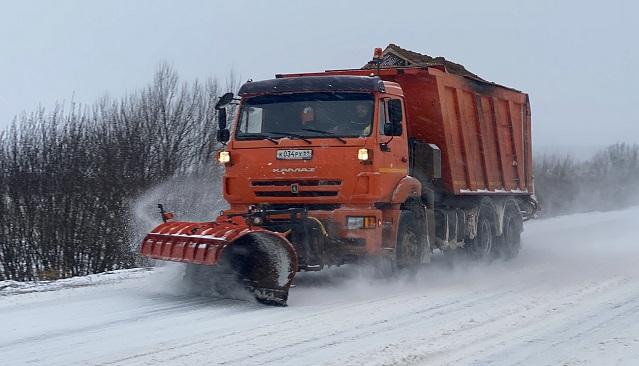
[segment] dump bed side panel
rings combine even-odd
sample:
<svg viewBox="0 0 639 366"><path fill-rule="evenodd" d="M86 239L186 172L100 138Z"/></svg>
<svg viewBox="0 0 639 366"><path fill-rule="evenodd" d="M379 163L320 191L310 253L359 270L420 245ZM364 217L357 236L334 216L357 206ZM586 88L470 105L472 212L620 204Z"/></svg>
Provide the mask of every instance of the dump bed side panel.
<svg viewBox="0 0 639 366"><path fill-rule="evenodd" d="M408 73L399 74L393 80L401 84L405 94L410 136L425 142L437 144L442 151L442 174L445 188L452 194L502 193L532 194L532 168L530 132L530 108L525 94L506 88L453 75L434 69L414 74Z"/></svg>

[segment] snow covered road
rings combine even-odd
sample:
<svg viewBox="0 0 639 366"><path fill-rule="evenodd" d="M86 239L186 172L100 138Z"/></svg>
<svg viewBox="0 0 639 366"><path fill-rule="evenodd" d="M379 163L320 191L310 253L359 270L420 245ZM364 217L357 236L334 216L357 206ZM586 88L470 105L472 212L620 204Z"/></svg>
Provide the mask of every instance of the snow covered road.
<svg viewBox="0 0 639 366"><path fill-rule="evenodd" d="M156 271L133 270L37 285L0 283L0 365L264 365L268 364L443 365L639 365L639 241L636 234L639 224L639 208L616 212L583 214L527 223L522 252L516 260L489 264L450 262L439 256L415 277L373 282L359 268L349 267L298 277L287 308L274 308L241 301L189 296L179 291L179 265Z"/></svg>

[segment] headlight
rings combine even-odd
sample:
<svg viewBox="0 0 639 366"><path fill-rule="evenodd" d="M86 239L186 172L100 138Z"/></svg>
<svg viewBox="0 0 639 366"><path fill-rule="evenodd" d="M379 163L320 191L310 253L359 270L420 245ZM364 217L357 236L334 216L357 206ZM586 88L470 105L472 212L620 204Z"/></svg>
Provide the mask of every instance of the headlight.
<svg viewBox="0 0 639 366"><path fill-rule="evenodd" d="M221 151L218 156L218 161L221 163L225 164L230 162L230 153L227 151Z"/></svg>
<svg viewBox="0 0 639 366"><path fill-rule="evenodd" d="M377 219L373 216L361 217L354 217L350 216L352 217L347 217L347 229L349 230L366 229L375 228Z"/></svg>
<svg viewBox="0 0 639 366"><path fill-rule="evenodd" d="M360 148L358 151L358 159L361 161L367 161L369 158L369 154L368 149L364 148Z"/></svg>

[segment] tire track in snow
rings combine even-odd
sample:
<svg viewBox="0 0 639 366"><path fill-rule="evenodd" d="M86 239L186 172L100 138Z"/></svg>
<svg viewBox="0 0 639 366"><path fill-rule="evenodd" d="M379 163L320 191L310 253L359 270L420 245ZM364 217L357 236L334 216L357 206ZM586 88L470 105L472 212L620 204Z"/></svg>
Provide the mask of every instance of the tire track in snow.
<svg viewBox="0 0 639 366"><path fill-rule="evenodd" d="M6 348L26 343L36 342L42 340L48 340L59 337L73 337L77 334L85 333L95 329L101 329L116 326L134 321L139 321L155 317L172 313L178 310L182 311L213 304L217 301L209 299L200 299L195 301L186 301L168 306L163 306L151 309L147 309L143 314L133 317L127 316L116 320L112 320L80 327L67 328L30 337L16 339L10 342L0 343L0 352L4 348Z"/></svg>
<svg viewBox="0 0 639 366"><path fill-rule="evenodd" d="M446 311L450 309L443 309L426 320L416 314L411 314L403 321L392 321L382 323L382 326L372 330L364 328L362 332L355 333L346 338L332 340L328 345L342 345L342 348L349 348L343 345L347 342L355 342L371 333L387 334L386 339L401 338L403 333L417 333L409 331L411 325L417 324L425 329L429 330L427 337L417 337L419 341L415 342L414 334L410 339L404 340L403 344L418 343L427 344L443 338L450 337L468 339L465 333L475 330L481 330L482 334L486 325L493 327L498 322L506 322L515 317L519 316L524 305L514 301L506 307L497 308L484 319L476 316L470 316L473 321L467 322L469 315L464 311L469 309L460 309L456 311ZM480 308L493 303L496 298L508 302L520 296L523 291L513 291L500 294L494 298L488 297L483 301L474 303L470 306ZM574 292L581 298L598 291L602 287L598 286L585 291L579 290ZM297 351L292 354L308 354L312 348ZM281 358L268 359L266 363L283 360ZM574 294L569 294L562 299L574 298ZM537 306L543 307L545 303L539 302ZM477 343L473 341L467 343ZM531 307L528 311L535 308Z"/></svg>
<svg viewBox="0 0 639 366"><path fill-rule="evenodd" d="M515 340L520 339L525 348L529 343L531 334L538 329L544 329L552 326L554 321L569 313L579 313L582 309L577 305L594 296L614 296L618 291L618 286L629 282L627 278L608 280L597 283L586 283L560 297L551 297L545 293L529 298L524 298L505 308L496 307L494 313L488 314L483 318L476 316L472 317L473 322L465 322L463 318L453 323L444 331L438 330L434 336L413 339L414 349L398 358L385 359L381 356L377 357L382 361L369 363L373 365L395 365L419 363L428 360L430 364L439 364L462 365L466 364L479 365L493 364L498 359L509 360L505 364L511 365L512 358L506 357L490 358L482 355L492 350L511 347ZM538 364L534 362L525 364Z"/></svg>
<svg viewBox="0 0 639 366"><path fill-rule="evenodd" d="M176 362L181 359L188 358L193 354L192 348L220 347L225 349L227 354L233 354L231 346L246 350L246 345L254 343L263 337L271 337L278 336L277 346L266 345L262 350L251 350L250 354L228 359L216 359L217 364L243 364L262 355L270 355L282 351L319 342L321 346L284 353L274 359L266 359L266 363L273 362L290 357L295 354L304 354L308 351L316 348L321 349L331 345L336 337L344 337L344 341L348 339L358 339L362 336L371 333L400 329L409 324L431 318L436 322L451 318L455 318L458 313L468 311L468 309L486 302L490 303L507 295L518 292L510 287L499 292L495 291L483 296L477 295L485 290L470 292L461 297L454 297L447 302L440 303L433 305L424 304L420 299L430 300L430 296L426 295L420 296L409 295L396 299L386 299L347 306L353 309L352 313L344 313L343 309L333 309L325 313L337 313L346 319L352 318L356 319L361 318L361 314L371 314L373 317L375 312L382 316L361 324L358 320L339 325L329 322L318 321L314 319L307 319L308 326L303 322L294 324L294 328L308 329L314 335L310 338L304 338L309 335L291 331L294 329L282 329L275 324L269 324L262 327L277 329L265 333L254 335L251 330L242 329L238 330L239 338L228 342L217 343L216 338L202 342L182 350L177 354L167 359L160 358L161 352L152 354L155 360L161 359L165 362ZM526 287L522 285L517 291L524 291ZM318 329L316 324L325 324L322 328ZM127 357L127 364L132 360ZM355 335L347 335L355 331ZM382 312L378 309L387 309Z"/></svg>
<svg viewBox="0 0 639 366"><path fill-rule="evenodd" d="M611 290L611 294L602 294L596 299L596 303L579 304L574 308L568 309L570 314L552 313L555 322L549 322L543 327L538 326L526 335L518 335L512 338L508 348L482 358L494 364L523 365L542 364L545 355L556 354L558 350L565 350L585 341L590 349L593 337L601 333L609 338L617 338L630 330L634 330L635 335L630 337L635 346L639 346L639 325L632 317L639 313L639 288L634 279L627 278L623 281L623 285ZM575 352L574 362L588 362L588 356L581 356ZM500 359L508 359L508 363L499 362ZM551 364L554 360L546 360ZM623 358L623 353L617 356ZM600 344L603 340L595 342ZM481 365L483 361L475 364ZM582 354L587 355L587 350Z"/></svg>

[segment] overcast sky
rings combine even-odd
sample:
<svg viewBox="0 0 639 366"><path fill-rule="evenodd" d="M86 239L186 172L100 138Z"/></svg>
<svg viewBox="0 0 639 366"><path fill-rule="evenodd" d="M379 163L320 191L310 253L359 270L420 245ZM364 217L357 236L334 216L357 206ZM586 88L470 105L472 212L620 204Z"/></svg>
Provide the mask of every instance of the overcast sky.
<svg viewBox="0 0 639 366"><path fill-rule="evenodd" d="M639 91L639 39L639 3L630 1L434 1L272 1L114 1L22 1L0 0L0 127L8 125L18 112L69 100L89 103L105 93L114 97L143 86L151 80L154 70L160 61L167 61L175 66L183 79L203 78L214 74L223 80L232 69L244 79L270 79L275 73L359 67L371 58L373 48L395 43L402 47L459 62L483 78L528 92L531 96L535 145L600 145L620 141L639 142Z"/></svg>

